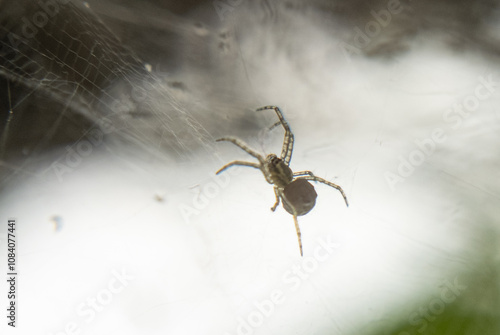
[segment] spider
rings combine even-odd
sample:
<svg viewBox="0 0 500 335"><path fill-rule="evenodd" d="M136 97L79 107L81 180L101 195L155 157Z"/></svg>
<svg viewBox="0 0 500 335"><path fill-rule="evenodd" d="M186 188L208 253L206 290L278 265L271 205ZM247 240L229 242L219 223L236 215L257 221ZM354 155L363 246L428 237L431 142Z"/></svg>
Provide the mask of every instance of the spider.
<svg viewBox="0 0 500 335"><path fill-rule="evenodd" d="M218 142L225 141L232 143L257 159L259 163L235 160L229 163L220 168L216 173L217 175L230 167L235 165L252 167L261 170L266 180L269 184L274 185L274 190L276 202L270 209L274 212L281 201L285 210L292 215L294 220L301 256L303 256L301 234L297 218L310 212L315 205L317 194L313 186L308 181L320 182L336 189L341 193L348 207L348 202L345 194L342 188L338 185L316 176L311 171L307 171L292 172L289 166L293 150L294 140L294 136L280 109L275 106L264 106L255 111L270 110L274 110L280 120L268 128L271 130L277 126L282 125L285 131L283 144L280 159L274 154L269 154L265 157L249 147L246 143L235 137L226 137L215 140Z"/></svg>

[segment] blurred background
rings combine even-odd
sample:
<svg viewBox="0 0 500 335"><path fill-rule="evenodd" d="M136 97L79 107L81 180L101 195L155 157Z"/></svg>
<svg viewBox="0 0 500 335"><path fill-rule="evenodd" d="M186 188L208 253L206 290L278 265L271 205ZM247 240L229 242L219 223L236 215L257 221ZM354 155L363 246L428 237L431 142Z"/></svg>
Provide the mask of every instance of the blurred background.
<svg viewBox="0 0 500 335"><path fill-rule="evenodd" d="M8 326L4 316L2 332L28 334L363 334L372 335L459 334L500 334L500 109L500 14L498 1L398 0L355 1L243 0L185 1L130 0L72 1L67 0L15 1L0 0L0 263L7 274L7 219L17 219L18 314L17 329ZM228 142L216 143L215 138L235 135L263 154L282 152L283 129L269 127L277 121L274 111L254 111L264 105L279 105L296 136L291 166L294 171L308 170L343 187L350 203L347 209L338 191L316 183L317 206L299 220L305 257L300 256L293 219L281 206L273 214L274 192L257 169L235 167L216 177L214 172L229 161L254 159ZM8 293L7 281L1 281L0 291ZM9 304L3 293L2 306Z"/></svg>

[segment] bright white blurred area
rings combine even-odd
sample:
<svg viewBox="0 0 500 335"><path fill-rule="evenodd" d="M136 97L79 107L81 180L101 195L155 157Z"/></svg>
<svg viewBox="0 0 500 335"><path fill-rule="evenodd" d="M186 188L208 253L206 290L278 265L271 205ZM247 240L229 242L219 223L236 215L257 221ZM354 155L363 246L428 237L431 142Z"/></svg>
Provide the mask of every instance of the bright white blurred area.
<svg viewBox="0 0 500 335"><path fill-rule="evenodd" d="M359 1L348 5L338 1L194 1L183 4L153 1L62 1L20 5L0 0L0 117L0 264L6 278L7 219L17 219L18 312L15 330L7 325L7 282L0 284L3 334L221 334L363 334L372 335L463 334L498 334L500 330L500 209L500 87L498 1L463 1L461 8L448 1ZM338 190L314 182L318 197L314 210L298 218L305 257L300 256L293 218L280 205L274 214L270 209L276 197L259 170L235 166L216 176L217 169L232 160L256 161L231 143L214 141L223 136L236 136L263 154L282 152L283 128L268 129L278 120L272 110L254 111L264 105L279 105L295 134L295 145L290 166L294 171L308 170L343 187L349 201L347 208ZM20 40L12 37L28 33L30 23L37 32Z"/></svg>

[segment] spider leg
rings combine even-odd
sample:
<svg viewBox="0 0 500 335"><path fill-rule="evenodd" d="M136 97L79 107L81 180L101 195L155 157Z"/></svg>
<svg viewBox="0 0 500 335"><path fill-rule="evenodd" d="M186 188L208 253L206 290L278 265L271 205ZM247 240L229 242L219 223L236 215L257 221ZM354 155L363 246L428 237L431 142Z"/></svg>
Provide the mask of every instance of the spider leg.
<svg viewBox="0 0 500 335"><path fill-rule="evenodd" d="M283 146L282 145L281 159L288 165L289 165L291 158L293 150L294 140L294 136L288 124L279 108L276 106L265 106L257 109L257 111L267 110L274 109L279 119L279 123L275 123L270 129L272 129L281 123L285 131Z"/></svg>
<svg viewBox="0 0 500 335"><path fill-rule="evenodd" d="M303 251L301 237L301 233L300 228L298 223L297 214L295 210L296 209L292 209L293 213L294 211L293 217L297 235L298 239L299 247L301 256L303 256ZM275 193L279 196L281 197L284 196L282 192L276 186L275 189Z"/></svg>
<svg viewBox="0 0 500 335"><path fill-rule="evenodd" d="M274 189L274 193L275 193L276 200L275 204L271 207L271 211L275 211L280 202L280 196L278 188L275 185Z"/></svg>
<svg viewBox="0 0 500 335"><path fill-rule="evenodd" d="M294 178L296 176L302 176L306 175L313 176L315 175L310 171L297 171L299 172L294 172L293 174Z"/></svg>
<svg viewBox="0 0 500 335"><path fill-rule="evenodd" d="M227 141L232 143L240 148L252 156L258 159L261 164L265 163L264 162L264 158L258 153L252 149L244 142L234 137L223 137L225 138L220 138L216 140L216 142Z"/></svg>
<svg viewBox="0 0 500 335"><path fill-rule="evenodd" d="M245 143L237 138L231 137L226 137L215 140L217 142L226 141L230 142L234 144L252 156L259 160L260 164L242 161L234 161L229 163L225 165L216 172L217 175L226 169L234 165L248 166L260 169L264 176L266 180L269 184L273 184L272 180L271 180L269 175L264 167L265 165L265 161L264 157L252 149Z"/></svg>
<svg viewBox="0 0 500 335"><path fill-rule="evenodd" d="M281 123L279 120L278 122L277 122L271 126L269 127L269 131L273 130L274 128L282 124Z"/></svg>
<svg viewBox="0 0 500 335"><path fill-rule="evenodd" d="M219 174L228 168L235 165L240 166L247 166L255 168L260 169L260 165L256 163L249 162L243 161L234 161L225 165L219 169L216 173L217 176Z"/></svg>
<svg viewBox="0 0 500 335"><path fill-rule="evenodd" d="M298 224L297 215L293 215L294 221L295 226L299 244L300 252L301 256L303 256L303 252L301 238L301 234L300 229Z"/></svg>
<svg viewBox="0 0 500 335"><path fill-rule="evenodd" d="M348 203L347 198L342 188L338 185L328 181L320 177L315 176L312 172L308 171L301 171L300 173L307 176L305 176L297 178L297 179L301 179L310 180L323 183L336 189L341 193L345 201L347 207Z"/></svg>

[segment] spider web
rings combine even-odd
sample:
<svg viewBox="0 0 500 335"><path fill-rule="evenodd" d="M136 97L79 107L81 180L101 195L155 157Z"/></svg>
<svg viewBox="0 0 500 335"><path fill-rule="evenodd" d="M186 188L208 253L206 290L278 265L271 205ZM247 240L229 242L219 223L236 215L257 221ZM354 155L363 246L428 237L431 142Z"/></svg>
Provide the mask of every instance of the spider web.
<svg viewBox="0 0 500 335"><path fill-rule="evenodd" d="M172 93L177 87L158 74L120 41L84 2L50 1L37 3L29 1L14 2L0 1L0 81L2 112L5 116L0 126L0 161L7 171L19 172L25 165L37 159L38 155L55 146L68 144L86 138L93 129L101 130L110 140L135 145L158 158L164 157L167 152L187 158L208 142L209 135L188 110ZM12 156L22 161L17 168L7 163Z"/></svg>

